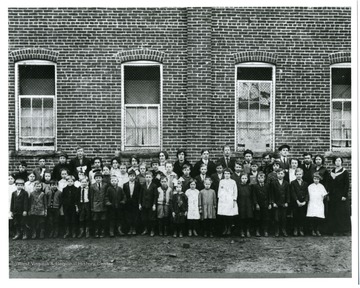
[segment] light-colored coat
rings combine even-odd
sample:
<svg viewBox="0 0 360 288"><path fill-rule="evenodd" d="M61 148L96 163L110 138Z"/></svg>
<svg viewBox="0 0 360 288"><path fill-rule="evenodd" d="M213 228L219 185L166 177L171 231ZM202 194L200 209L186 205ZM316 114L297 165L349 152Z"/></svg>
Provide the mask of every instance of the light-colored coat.
<svg viewBox="0 0 360 288"><path fill-rule="evenodd" d="M238 215L237 197L238 194L237 187L235 180L231 179L222 179L219 184L218 197L219 201L218 202L218 215L229 216L233 216Z"/></svg>

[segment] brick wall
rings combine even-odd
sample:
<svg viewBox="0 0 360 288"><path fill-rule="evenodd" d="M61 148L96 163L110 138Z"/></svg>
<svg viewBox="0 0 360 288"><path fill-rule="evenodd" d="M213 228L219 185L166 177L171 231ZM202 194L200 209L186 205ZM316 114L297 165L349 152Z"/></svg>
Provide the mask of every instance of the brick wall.
<svg viewBox="0 0 360 288"><path fill-rule="evenodd" d="M289 143L293 156L300 157L303 151L322 154L329 150L330 144L330 65L339 61L350 61L350 7L273 7L261 8L240 7L234 8L9 8L9 170L14 171L19 160L26 159L32 169L37 159L32 155L24 155L15 151L14 63L18 59L14 52L25 49L42 48L53 52L42 57L56 57L58 66L57 77L57 150L64 150L72 157L78 144L84 144L86 153L91 157L98 155L109 160L121 143L121 72L120 65L131 51L140 51L134 59L145 57L161 59L163 66L163 114L162 141L163 147L174 161L176 148L185 147L189 153L189 159L193 162L200 158L200 150L204 147L211 148L212 158L220 157L222 144L229 143L234 146L235 139L234 106L235 95L234 74L236 64L248 61L265 61L276 65L275 122L275 150L280 144ZM154 51L154 56L148 56L144 51ZM49 163L53 165L53 155L48 155ZM155 155L151 155L141 157L146 160Z"/></svg>

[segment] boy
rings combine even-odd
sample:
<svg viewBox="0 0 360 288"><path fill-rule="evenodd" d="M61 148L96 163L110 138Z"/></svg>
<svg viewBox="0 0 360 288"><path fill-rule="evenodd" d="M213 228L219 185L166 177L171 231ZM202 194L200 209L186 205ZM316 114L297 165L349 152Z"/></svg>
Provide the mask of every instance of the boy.
<svg viewBox="0 0 360 288"><path fill-rule="evenodd" d="M90 184L94 184L96 182L94 178L95 173L102 170L103 167L102 160L100 157L94 157L92 160L93 166L92 164L92 168L89 172L89 180Z"/></svg>
<svg viewBox="0 0 360 288"><path fill-rule="evenodd" d="M119 169L120 167L120 176L118 178L118 186L122 188L123 188L123 185L129 181L129 177L127 172L127 168L125 164L126 163L121 163Z"/></svg>
<svg viewBox="0 0 360 288"><path fill-rule="evenodd" d="M76 157L70 160L70 164L69 162L70 168L70 174L72 174L77 179L78 170L82 169L84 172L86 176L88 176L91 169L91 160L85 157L83 148L80 146L79 145L76 149Z"/></svg>
<svg viewBox="0 0 360 288"><path fill-rule="evenodd" d="M278 159L276 159L273 164L273 168L272 169L273 171L268 174L267 176L266 183L268 184L272 184L270 183L277 180L277 172L279 168L280 170L280 160Z"/></svg>
<svg viewBox="0 0 360 288"><path fill-rule="evenodd" d="M58 182L58 189L61 193L65 187L66 187L68 182L67 179L69 175L68 174L68 170L66 169L62 169L61 172L61 178Z"/></svg>
<svg viewBox="0 0 360 288"><path fill-rule="evenodd" d="M44 239L45 229L45 221L47 214L47 198L44 192L41 190L42 186L40 181L36 180L34 183L35 190L30 194L29 202L30 201L29 215L31 220L32 235L32 239L36 239L37 233L38 228L40 228L40 239Z"/></svg>
<svg viewBox="0 0 360 288"><path fill-rule="evenodd" d="M106 216L105 197L106 190L108 185L103 183L102 184L102 180L103 176L101 172L96 172L94 176L96 182L90 186L90 202L92 218L94 224L95 230L95 238L103 238L105 235L105 230L104 232Z"/></svg>
<svg viewBox="0 0 360 288"><path fill-rule="evenodd" d="M183 236L184 226L186 219L187 215L188 205L187 197L183 191L182 182L178 181L176 188L176 193L174 193L171 205L172 218L172 222L174 225L174 232L173 237L176 238L178 233L180 238L184 237Z"/></svg>
<svg viewBox="0 0 360 288"><path fill-rule="evenodd" d="M265 183L265 173L261 171L257 173L257 183L251 186L253 191L254 200L255 208L255 218L256 236L260 238L260 229L262 228L265 237L268 237L269 210L271 209L271 205L269 203L269 185Z"/></svg>
<svg viewBox="0 0 360 288"><path fill-rule="evenodd" d="M25 182L24 188L25 190L28 194L30 197L30 194L34 191L35 187L35 175L32 171L28 176L28 180L29 181Z"/></svg>
<svg viewBox="0 0 360 288"><path fill-rule="evenodd" d="M165 175L161 170L160 172L159 167L160 163L159 160L153 160L151 163L152 170L153 176L153 183L158 187L160 187L160 180L161 176L165 176Z"/></svg>
<svg viewBox="0 0 360 288"><path fill-rule="evenodd" d="M78 208L79 198L78 200L79 194L79 189L74 186L75 177L71 175L66 178L67 182L67 186L63 188L62 195L63 211L65 219L65 224L66 230L64 239L69 237L71 232L72 238L76 238L76 228L77 214L79 210Z"/></svg>
<svg viewBox="0 0 360 288"><path fill-rule="evenodd" d="M178 183L181 182L182 190L185 193L186 190L189 189L190 186L189 186L191 178L190 174L191 172L191 167L189 165L185 164L184 163L182 170L182 175L179 179Z"/></svg>
<svg viewBox="0 0 360 288"><path fill-rule="evenodd" d="M56 180L56 181L60 181L62 177L61 176L61 172L64 168L65 169L68 171L70 171L70 167L68 163L67 165L67 154L63 152L60 152L58 156L59 156L59 160L58 164L55 165L53 171L52 178Z"/></svg>
<svg viewBox="0 0 360 288"><path fill-rule="evenodd" d="M293 180L290 185L290 190L293 209L294 221L294 229L293 233L295 237L299 234L304 237L304 229L306 218L307 207L308 197L308 183L302 180L303 175L303 171L301 168L297 168L295 172L296 180Z"/></svg>
<svg viewBox="0 0 360 288"><path fill-rule="evenodd" d="M281 145L278 150L279 150L280 162L280 168L284 169L284 172L287 173L290 166L290 160L288 156L289 155L290 147L289 145L285 144L283 145Z"/></svg>
<svg viewBox="0 0 360 288"><path fill-rule="evenodd" d="M133 170L128 173L129 175L129 182L125 183L123 187L126 199L125 206L125 215L127 224L129 227L129 234L132 235L136 235L136 227L138 222L139 212L139 201L141 190L141 186L136 180L135 182L136 176L136 174L134 170Z"/></svg>
<svg viewBox="0 0 360 288"><path fill-rule="evenodd" d="M143 185L146 181L145 179L146 169L146 163L140 163L139 168L139 173L136 178L136 180L141 184L139 185Z"/></svg>
<svg viewBox="0 0 360 288"><path fill-rule="evenodd" d="M33 171L35 174L35 179L41 181L43 179L44 173L46 169L45 164L46 160L45 157L39 157L38 160L38 167L36 167Z"/></svg>
<svg viewBox="0 0 360 288"><path fill-rule="evenodd" d="M203 189L204 189L204 183L205 179L208 175L207 174L207 165L205 164L201 164L200 169L200 173L199 175L195 177L196 183L196 189L200 191Z"/></svg>
<svg viewBox="0 0 360 288"><path fill-rule="evenodd" d="M249 179L249 184L252 185L257 183L258 166L259 165L255 162L252 162L251 165L251 170L249 174L248 173Z"/></svg>
<svg viewBox="0 0 360 288"><path fill-rule="evenodd" d="M141 235L145 235L149 233L152 238L154 235L154 228L155 216L157 197L157 187L152 181L153 177L151 171L147 171L145 176L145 180L146 180L145 184L141 185L141 190L139 202L139 209L141 212L142 221L145 229Z"/></svg>
<svg viewBox="0 0 360 288"><path fill-rule="evenodd" d="M224 177L223 173L224 167L222 163L221 162L217 162L216 165L216 173L212 174L211 177L210 177L212 181L211 185L211 189L213 189L217 193L219 185L220 180L224 179ZM234 168L233 166L232 171L234 171L235 163L234 164ZM200 191L203 189L197 189ZM204 187L205 189L205 184Z"/></svg>
<svg viewBox="0 0 360 288"><path fill-rule="evenodd" d="M107 217L109 220L109 233L110 237L114 237L114 226L117 230L119 236L123 236L124 234L122 231L124 215L124 205L126 201L126 197L124 192L122 188L118 184L118 179L114 174L111 178L111 184L107 188L105 196L105 202L107 209Z"/></svg>
<svg viewBox="0 0 360 288"><path fill-rule="evenodd" d="M24 185L25 181L19 177L15 182L16 186L16 190L12 193L10 209L11 215L13 219L13 223L16 233L12 240L20 239L22 233L22 239L25 240L27 239L27 235L26 231L25 220L24 218L27 216L28 206L29 199L28 194L24 189Z"/></svg>
<svg viewBox="0 0 360 288"><path fill-rule="evenodd" d="M62 197L61 193L57 188L57 184L58 184L56 180L50 180L50 190L46 192L47 200L47 217L48 217L47 221L49 233L48 237L51 238L57 238L58 236L58 232L59 222L60 212L59 208L61 207L62 203Z"/></svg>
<svg viewBox="0 0 360 288"><path fill-rule="evenodd" d="M166 171L165 176L167 177L168 181L168 185L172 190L174 187L177 183L177 174L173 172L173 166L172 162L168 162L168 160L165 164L165 169Z"/></svg>
<svg viewBox="0 0 360 288"><path fill-rule="evenodd" d="M21 161L18 168L18 173L16 173L15 178L15 179L20 178L24 180L25 182L28 178L28 174L29 174L27 171L27 165L26 161Z"/></svg>
<svg viewBox="0 0 360 288"><path fill-rule="evenodd" d="M170 202L172 197L172 190L168 185L168 180L166 177L162 177L160 181L161 182L161 186L157 188L157 217L159 224L159 236L163 236L161 235L167 236L169 221Z"/></svg>
<svg viewBox="0 0 360 288"><path fill-rule="evenodd" d="M90 227L91 213L90 200L89 187L89 183L86 177L83 177L80 181L80 189L79 187L80 194L78 198L79 218L79 231L78 238L84 237L84 233L86 238L90 238Z"/></svg>
<svg viewBox="0 0 360 288"><path fill-rule="evenodd" d="M312 173L315 168L315 166L312 162L312 154L307 152L306 151L303 155L304 159L303 164L299 167L303 169L303 180L310 185L311 184L313 183L313 178Z"/></svg>
<svg viewBox="0 0 360 288"><path fill-rule="evenodd" d="M274 210L275 232L275 237L279 237L279 226L281 229L282 233L284 237L287 237L286 226L286 212L288 205L290 201L290 188L288 182L284 180L285 173L283 169L279 168L276 173L277 173L277 180L271 182L270 187L270 202Z"/></svg>
<svg viewBox="0 0 360 288"><path fill-rule="evenodd" d="M272 156L270 152L264 152L262 156L263 163L259 169L259 171L265 172L264 173L266 178L268 174L272 172L272 168L273 164L271 161L271 156Z"/></svg>
<svg viewBox="0 0 360 288"><path fill-rule="evenodd" d="M205 164L207 167L208 174L211 175L214 173L216 173L216 170L215 163L209 159L210 153L209 149L202 149L201 152L201 159L197 162L195 163L194 168L191 175L194 178L200 174L200 169L202 164Z"/></svg>
<svg viewBox="0 0 360 288"><path fill-rule="evenodd" d="M248 149L244 151L244 158L243 167L244 173L249 174L251 170L251 164L253 160L253 152L250 150Z"/></svg>

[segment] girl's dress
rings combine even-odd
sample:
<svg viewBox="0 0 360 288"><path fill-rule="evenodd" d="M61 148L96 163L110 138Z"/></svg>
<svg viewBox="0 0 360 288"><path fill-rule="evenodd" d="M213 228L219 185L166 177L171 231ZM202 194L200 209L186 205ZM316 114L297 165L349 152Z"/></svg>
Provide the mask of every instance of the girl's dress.
<svg viewBox="0 0 360 288"><path fill-rule="evenodd" d="M231 179L222 179L219 184L218 197L218 215L229 216L233 216L238 215L238 209L237 202L236 202L238 194L237 187L235 180Z"/></svg>
<svg viewBox="0 0 360 288"><path fill-rule="evenodd" d="M173 223L177 224L181 224L185 223L186 218L185 213L186 212L188 211L188 200L186 195L184 194L186 193L176 193L173 195L172 206L172 213L173 211L175 213L175 217L173 219Z"/></svg>
<svg viewBox="0 0 360 288"><path fill-rule="evenodd" d="M202 189L200 193L201 197L202 209L201 220L207 219L215 219L216 217L216 195L214 190L212 189Z"/></svg>
<svg viewBox="0 0 360 288"><path fill-rule="evenodd" d="M35 189L34 182L26 181L28 182L25 182L24 186L24 190L27 192L29 197L30 197L30 195Z"/></svg>
<svg viewBox="0 0 360 288"><path fill-rule="evenodd" d="M240 184L239 186L237 202L238 203L238 207L240 219L241 219L253 218L253 196L251 187L247 184Z"/></svg>
<svg viewBox="0 0 360 288"><path fill-rule="evenodd" d="M308 186L309 199L306 217L310 217L325 218L324 208L324 204L323 202L324 198L327 194L326 190L322 184L316 184L314 183Z"/></svg>
<svg viewBox="0 0 360 288"><path fill-rule="evenodd" d="M201 206L201 202L200 193L197 189L188 189L185 193L188 199L188 210L187 219L192 220L199 220L200 218L199 207Z"/></svg>

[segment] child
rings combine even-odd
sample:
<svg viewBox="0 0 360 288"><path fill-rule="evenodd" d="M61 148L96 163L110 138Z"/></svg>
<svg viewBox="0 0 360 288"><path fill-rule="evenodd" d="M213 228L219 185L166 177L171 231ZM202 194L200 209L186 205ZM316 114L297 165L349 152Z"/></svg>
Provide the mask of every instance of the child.
<svg viewBox="0 0 360 288"><path fill-rule="evenodd" d="M240 224L240 235L241 237L245 237L244 231L245 232L246 230L246 237L251 237L250 230L250 226L251 220L253 217L253 199L252 190L249 184L248 183L248 175L244 173L240 176L240 186L238 186L238 194L237 201L239 214Z"/></svg>
<svg viewBox="0 0 360 288"><path fill-rule="evenodd" d="M251 164L253 160L253 152L250 150L248 149L244 151L244 161L243 165L244 173L249 174L251 170Z"/></svg>
<svg viewBox="0 0 360 288"><path fill-rule="evenodd" d="M68 182L67 181L68 175L69 177L68 172L68 170L66 169L62 169L61 172L61 179L62 180L58 181L58 189L61 193L65 187L66 187Z"/></svg>
<svg viewBox="0 0 360 288"><path fill-rule="evenodd" d="M324 211L324 204L323 202L324 198L327 194L325 187L319 182L323 179L318 172L315 172L313 176L313 181L314 183L308 186L309 199L306 217L310 219L312 231L312 236L321 236L319 229L320 220L325 218Z"/></svg>
<svg viewBox="0 0 360 288"><path fill-rule="evenodd" d="M61 175L61 171L64 169L67 169L65 170L70 171L70 166L71 165L67 164L67 154L63 152L60 152L59 155L59 160L58 164L55 165L53 171L52 178L56 180L56 181L60 181L62 179Z"/></svg>
<svg viewBox="0 0 360 288"><path fill-rule="evenodd" d="M114 174L111 178L111 184L107 188L105 197L105 201L107 209L107 217L109 220L109 233L110 237L115 237L114 231L114 227L120 236L123 236L124 234L122 231L124 215L124 206L126 199L125 194L123 190L118 184L118 179Z"/></svg>
<svg viewBox="0 0 360 288"><path fill-rule="evenodd" d="M78 208L79 198L78 200L79 194L79 189L74 186L75 177L71 175L66 177L67 185L63 188L62 195L62 203L63 211L65 219L65 223L66 231L64 235L64 239L69 237L71 232L72 238L76 238L76 222L77 214L79 210Z"/></svg>
<svg viewBox="0 0 360 288"><path fill-rule="evenodd" d="M145 184L141 185L141 190L139 202L139 209L141 213L142 222L145 229L141 235L145 235L149 233L152 238L154 235L154 224L156 217L156 213L157 191L157 187L152 181L153 177L151 171L147 171L145 176L145 180L146 180Z"/></svg>
<svg viewBox="0 0 360 288"><path fill-rule="evenodd" d="M297 168L295 173L296 177L296 180L293 180L290 184L290 188L292 204L293 209L294 221L294 233L293 231L294 236L298 236L298 232L301 236L304 236L304 228L306 216L307 209L308 195L308 183L302 180L303 175L303 171L301 168ZM290 172L291 167L288 171Z"/></svg>
<svg viewBox="0 0 360 288"><path fill-rule="evenodd" d="M27 239L27 236L25 224L25 219L24 219L27 215L29 198L28 193L24 189L24 180L20 178L15 180L16 190L12 193L10 209L11 215L16 233L12 240L20 239L22 233L22 239L25 240Z"/></svg>
<svg viewBox="0 0 360 288"><path fill-rule="evenodd" d="M28 178L28 174L29 174L27 171L27 165L26 161L21 161L18 168L18 173L16 173L15 178L16 179L20 178L24 180L25 182Z"/></svg>
<svg viewBox="0 0 360 288"><path fill-rule="evenodd" d="M129 182L125 183L123 187L124 192L126 197L125 208L125 215L127 223L130 229L129 230L129 234L132 235L136 235L136 228L138 220L139 212L139 200L140 196L141 186L136 180L135 182L136 176L135 171L130 171L129 174Z"/></svg>
<svg viewBox="0 0 360 288"><path fill-rule="evenodd" d="M177 177L178 177L176 173L174 172L173 171L173 166L172 162L166 162L165 165L166 172L165 175L167 177L168 181L168 185L173 191L174 186L177 185Z"/></svg>
<svg viewBox="0 0 360 288"><path fill-rule="evenodd" d="M84 233L86 238L90 238L90 229L91 213L90 200L89 187L89 183L86 177L84 176L80 181L81 186L80 186L79 190L80 194L78 198L79 218L79 230L78 238L84 237ZM95 176L96 172L94 175Z"/></svg>
<svg viewBox="0 0 360 288"><path fill-rule="evenodd" d="M171 203L172 219L173 219L174 231L173 237L176 238L178 234L181 239L183 237L183 233L185 220L187 216L188 204L187 197L183 191L182 182L178 181L176 188L176 193L174 193L173 198Z"/></svg>
<svg viewBox="0 0 360 288"><path fill-rule="evenodd" d="M205 179L208 175L207 174L207 165L205 164L201 164L200 169L200 174L193 179L196 181L196 189L200 191L200 190L204 189L204 183Z"/></svg>
<svg viewBox="0 0 360 288"><path fill-rule="evenodd" d="M139 185L143 185L146 181L145 179L146 169L146 162L145 164L144 162L139 165L139 174L137 174L136 180L141 184Z"/></svg>
<svg viewBox="0 0 360 288"><path fill-rule="evenodd" d="M74 186L78 188L81 187L81 181L82 179L86 179L87 180L88 178L82 170L81 168L79 171L78 169L78 181L77 179L74 183Z"/></svg>
<svg viewBox="0 0 360 288"><path fill-rule="evenodd" d="M57 238L58 236L58 232L59 222L60 212L59 208L61 207L62 203L62 193L58 190L57 186L58 184L56 180L50 180L50 189L46 192L47 200L47 225L49 233L48 237L51 238Z"/></svg>
<svg viewBox="0 0 360 288"><path fill-rule="evenodd" d="M290 183L295 180L297 179L296 174L296 169L298 168L299 164L299 160L295 158L292 158L290 161L290 168L288 169L288 173L285 174L285 180L289 182Z"/></svg>
<svg viewBox="0 0 360 288"><path fill-rule="evenodd" d="M140 174L139 167L139 161L140 161L138 157L136 155L132 155L130 158L130 162L131 166L128 170L128 174L131 171L135 171L136 176L138 176Z"/></svg>
<svg viewBox="0 0 360 288"><path fill-rule="evenodd" d="M121 188L123 188L123 185L129 181L129 176L127 172L127 168L125 163L121 163L120 166L120 174L118 180L118 186Z"/></svg>
<svg viewBox="0 0 360 288"><path fill-rule="evenodd" d="M51 172L49 170L45 170L44 174L43 175L42 189L46 195L50 190L50 183L51 179L52 175L51 177Z"/></svg>
<svg viewBox="0 0 360 288"><path fill-rule="evenodd" d="M101 172L97 172L94 176L96 183L91 185L89 190L90 196L90 203L92 218L94 224L95 230L95 238L103 238L105 235L105 224L106 216L105 197L105 193L108 185L103 183L102 184L102 180L103 176Z"/></svg>
<svg viewBox="0 0 360 288"><path fill-rule="evenodd" d="M111 165L110 175L112 176L116 176L118 179L119 181L121 173L120 169L119 160L117 157L115 157L111 159L111 163L112 167Z"/></svg>
<svg viewBox="0 0 360 288"><path fill-rule="evenodd" d="M267 176L266 183L270 185L272 182L277 180L278 179L277 174L277 172L280 168L280 161L281 160L278 159L274 160L273 167L273 171L268 174Z"/></svg>
<svg viewBox="0 0 360 288"><path fill-rule="evenodd" d="M252 162L251 165L251 170L249 174L248 173L249 183L251 185L256 184L257 182L258 167L259 167L258 163L254 162Z"/></svg>
<svg viewBox="0 0 360 288"><path fill-rule="evenodd" d="M224 169L224 179L220 180L218 194L218 215L223 218L223 223L224 229L222 235L231 235L231 228L233 216L238 215L238 208L237 203L238 191L236 181L230 178L231 174L230 169L226 168L228 169Z"/></svg>
<svg viewBox="0 0 360 288"><path fill-rule="evenodd" d="M29 197L30 195L35 189L35 181L36 177L34 173L32 171L28 176L28 180L25 184L24 190L28 193Z"/></svg>
<svg viewBox="0 0 360 288"><path fill-rule="evenodd" d="M275 230L275 237L279 237L279 228L280 226L284 237L287 237L286 226L286 213L288 205L290 201L290 191L288 182L284 180L285 172L281 167L277 171L277 180L271 182L270 187L270 197L272 206L274 210Z"/></svg>
<svg viewBox="0 0 360 288"><path fill-rule="evenodd" d="M186 197L187 195L188 203L187 219L188 221L188 236L191 237L193 233L194 236L198 236L196 229L197 229L199 218L200 220L201 206L202 206L200 194L199 190L195 188L197 184L195 179L190 181L190 187L185 193Z"/></svg>
<svg viewBox="0 0 360 288"><path fill-rule="evenodd" d="M211 179L207 177L204 182L204 188L200 192L201 201L200 201L202 205L201 212L201 218L203 225L204 237L207 237L208 234L211 237L213 237L214 224L216 217L216 194L214 190L210 188L212 184Z"/></svg>
<svg viewBox="0 0 360 288"><path fill-rule="evenodd" d="M159 236L163 236L161 235L167 236L169 223L170 209L172 190L168 185L168 181L167 177L162 177L160 181L161 185L161 186L157 188L157 217L159 225Z"/></svg>
<svg viewBox="0 0 360 288"><path fill-rule="evenodd" d="M99 157L94 157L92 160L92 168L89 172L89 180L90 184L92 184L96 183L95 179L94 178L95 173L99 171L102 171L103 167L102 159Z"/></svg>
<svg viewBox="0 0 360 288"><path fill-rule="evenodd" d="M252 185L253 194L255 207L255 218L256 236L260 238L260 229L262 228L265 237L268 237L269 210L271 209L271 205L269 205L269 185L265 183L265 173L261 171L257 174L257 183L254 185Z"/></svg>
<svg viewBox="0 0 360 288"><path fill-rule="evenodd" d="M185 164L184 163L182 170L182 176L178 179L178 183L181 182L182 189L184 190L181 190L185 193L186 190L190 188L190 185L189 185L191 178L190 174L191 172L191 167L189 165Z"/></svg>
<svg viewBox="0 0 360 288"><path fill-rule="evenodd" d="M34 169L33 171L35 174L36 181L37 180L42 181L44 176L45 171L47 170L45 166L46 160L44 157L39 157L38 162L39 166Z"/></svg>
<svg viewBox="0 0 360 288"><path fill-rule="evenodd" d="M160 165L158 160L153 160L151 163L152 170L153 176L153 183L158 187L160 187L161 184L160 183L161 176L165 176L165 174L161 171L159 169L159 165Z"/></svg>
<svg viewBox="0 0 360 288"><path fill-rule="evenodd" d="M109 185L111 181L111 167L109 165L105 165L103 166L102 175L102 183L105 185ZM95 182L94 185L96 182L95 180Z"/></svg>
<svg viewBox="0 0 360 288"><path fill-rule="evenodd" d="M239 186L241 181L240 182L240 177L243 173L244 169L243 171L243 164L239 161L241 160L236 160L234 168L234 172L231 176L231 177L237 184L237 186ZM216 189L215 191L217 192Z"/></svg>
<svg viewBox="0 0 360 288"><path fill-rule="evenodd" d="M211 187L214 191L218 191L219 184L220 180L224 179L224 175L223 172L224 168L222 163L221 162L217 162L216 165L216 173L212 174L211 177L212 182Z"/></svg>
<svg viewBox="0 0 360 288"><path fill-rule="evenodd" d="M36 239L37 235L37 230L40 229L40 239L44 239L45 231L45 221L47 214L47 198L44 192L41 190L42 186L39 180L34 181L35 190L31 193L29 198L30 204L29 213L31 225L32 233L32 239Z"/></svg>

